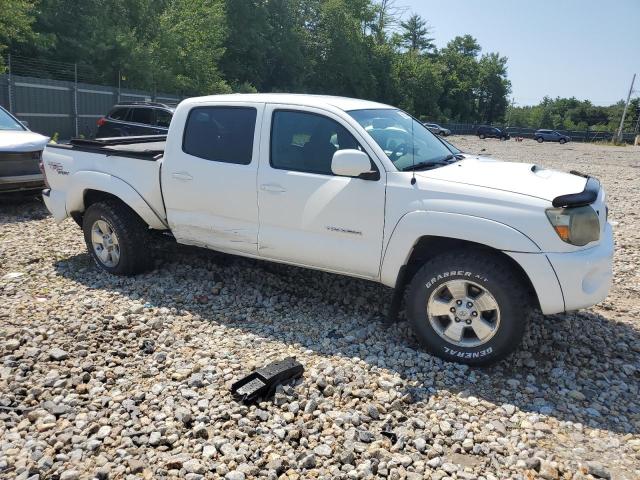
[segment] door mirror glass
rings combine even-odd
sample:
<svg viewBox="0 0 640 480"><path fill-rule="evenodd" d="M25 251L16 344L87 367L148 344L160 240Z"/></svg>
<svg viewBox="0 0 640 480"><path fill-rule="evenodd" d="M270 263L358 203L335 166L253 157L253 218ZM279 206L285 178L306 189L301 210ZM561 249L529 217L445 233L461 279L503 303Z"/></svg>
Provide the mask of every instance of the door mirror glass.
<svg viewBox="0 0 640 480"><path fill-rule="evenodd" d="M20 122L25 128L29 128L29 122L25 120L21 120L21 122Z"/></svg>
<svg viewBox="0 0 640 480"><path fill-rule="evenodd" d="M331 168L333 174L341 176L353 177L357 177L371 170L371 163L367 154L361 151L353 149L343 149L335 152L332 157Z"/></svg>

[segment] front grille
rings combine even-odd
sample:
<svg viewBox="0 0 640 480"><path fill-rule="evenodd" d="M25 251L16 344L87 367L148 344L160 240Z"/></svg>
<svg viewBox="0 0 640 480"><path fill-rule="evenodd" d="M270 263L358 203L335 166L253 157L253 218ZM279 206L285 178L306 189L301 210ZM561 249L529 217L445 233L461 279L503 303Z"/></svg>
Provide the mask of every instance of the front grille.
<svg viewBox="0 0 640 480"><path fill-rule="evenodd" d="M41 151L34 151L30 152L0 152L0 177L31 175L40 173L38 164L41 157Z"/></svg>

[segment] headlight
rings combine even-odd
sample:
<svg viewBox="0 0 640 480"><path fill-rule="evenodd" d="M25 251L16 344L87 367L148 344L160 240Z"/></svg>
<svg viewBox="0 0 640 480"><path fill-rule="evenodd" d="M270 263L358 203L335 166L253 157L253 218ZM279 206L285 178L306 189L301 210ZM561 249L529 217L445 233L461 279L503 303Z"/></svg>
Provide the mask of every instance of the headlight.
<svg viewBox="0 0 640 480"><path fill-rule="evenodd" d="M559 208L551 208L546 210L546 214L549 220L559 237L565 242L573 245L582 246L599 239L600 227L598 216L596 212L589 206L581 206L583 207Z"/></svg>

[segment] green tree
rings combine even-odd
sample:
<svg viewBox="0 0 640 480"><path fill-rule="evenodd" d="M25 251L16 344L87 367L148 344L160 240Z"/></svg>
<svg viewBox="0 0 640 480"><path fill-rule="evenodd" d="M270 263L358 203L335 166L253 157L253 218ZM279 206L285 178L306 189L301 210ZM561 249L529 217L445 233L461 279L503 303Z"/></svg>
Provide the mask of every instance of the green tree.
<svg viewBox="0 0 640 480"><path fill-rule="evenodd" d="M439 102L441 110L446 117L452 120L458 121L473 122L478 120L478 108L477 95L479 88L479 65L476 57L480 52L480 46L473 37L466 35L462 37L456 37L447 44L439 53L438 60L442 67L443 75L443 94Z"/></svg>
<svg viewBox="0 0 640 480"><path fill-rule="evenodd" d="M482 56L479 62L478 95L478 113L481 121L485 123L491 123L503 120L506 112L508 102L507 98L511 90L511 85L507 77L507 57L502 57L497 53L491 53Z"/></svg>
<svg viewBox="0 0 640 480"><path fill-rule="evenodd" d="M4 53L8 46L19 42L34 38L32 27L34 19L34 5L32 1L26 0L0 0L0 54ZM0 55L0 68L2 65L2 58Z"/></svg>
<svg viewBox="0 0 640 480"><path fill-rule="evenodd" d="M402 34L401 32L402 45L410 51L421 53L427 51L431 51L435 49L434 38L429 37L431 31L426 20L414 13L405 21L401 22Z"/></svg>
<svg viewBox="0 0 640 480"><path fill-rule="evenodd" d="M163 84L183 91L212 94L231 91L224 80L218 67L224 52L224 45L226 34L226 20L223 0L172 0L160 17L159 36L154 47L154 63L156 76L163 78Z"/></svg>

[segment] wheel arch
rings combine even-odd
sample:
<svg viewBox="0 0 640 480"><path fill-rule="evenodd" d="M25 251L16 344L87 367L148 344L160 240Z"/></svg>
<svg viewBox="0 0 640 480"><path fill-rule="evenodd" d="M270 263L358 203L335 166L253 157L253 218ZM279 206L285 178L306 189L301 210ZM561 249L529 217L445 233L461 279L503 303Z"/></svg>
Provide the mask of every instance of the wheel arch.
<svg viewBox="0 0 640 480"><path fill-rule="evenodd" d="M540 254L540 248L528 237L519 231L499 222L468 215L426 211L409 213L400 219L387 243L381 266L381 283L401 291L422 264L435 256L445 252L460 249L472 249L489 254L511 266L527 287L534 295L535 303L539 305L539 289L534 288L534 283L523 267L516 259L509 255L510 251ZM473 241L468 239L473 231Z"/></svg>
<svg viewBox="0 0 640 480"><path fill-rule="evenodd" d="M115 176L99 172L80 171L74 174L74 180L72 184L78 186L67 193L66 204L68 213L77 223L81 223L81 219L84 212L91 204L104 199L114 199L124 204L136 213L150 228L163 230L168 227L161 218L149 205L139 193L130 185Z"/></svg>
<svg viewBox="0 0 640 480"><path fill-rule="evenodd" d="M396 280L396 285L400 282L401 289L409 282L424 263L438 256L448 252L459 250L473 251L482 254L495 258L496 262L501 262L509 266L526 288L528 297L533 301L535 306L539 308L539 302L533 283L524 269L516 260L502 251L481 243L454 238L427 235L419 238L416 243L404 267L402 274L404 278Z"/></svg>

